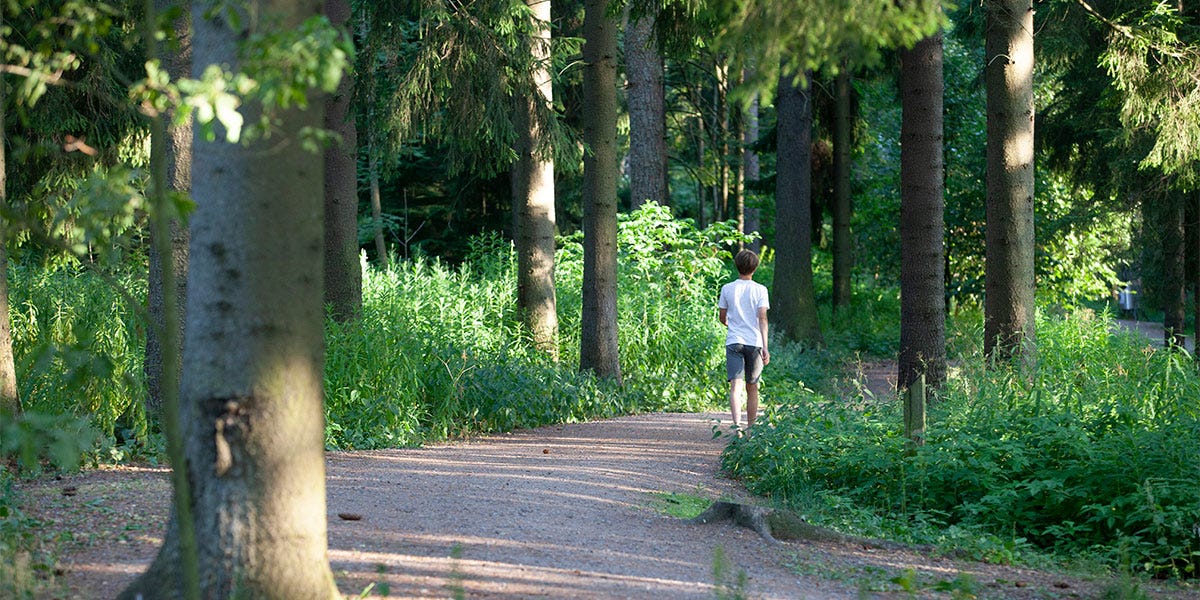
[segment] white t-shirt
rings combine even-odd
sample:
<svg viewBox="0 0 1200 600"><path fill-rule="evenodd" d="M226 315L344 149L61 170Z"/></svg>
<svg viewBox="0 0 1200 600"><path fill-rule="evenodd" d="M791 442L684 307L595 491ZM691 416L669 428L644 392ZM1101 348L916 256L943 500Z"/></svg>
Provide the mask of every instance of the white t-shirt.
<svg viewBox="0 0 1200 600"><path fill-rule="evenodd" d="M769 309L768 291L766 287L752 280L738 279L722 286L719 297L718 308L727 310L726 320L728 327L726 345L737 343L761 348L765 346L758 325L758 310L762 308Z"/></svg>

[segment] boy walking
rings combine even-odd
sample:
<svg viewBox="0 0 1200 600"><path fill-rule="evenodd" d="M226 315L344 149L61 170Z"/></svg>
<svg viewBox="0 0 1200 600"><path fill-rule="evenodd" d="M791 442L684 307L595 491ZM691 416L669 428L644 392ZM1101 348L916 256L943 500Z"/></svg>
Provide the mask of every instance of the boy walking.
<svg viewBox="0 0 1200 600"><path fill-rule="evenodd" d="M759 258L753 251L741 250L735 257L734 262L740 277L721 287L718 305L720 322L728 328L726 340L726 363L729 386L729 402L735 428L742 436L742 424L740 420L742 388L745 388L747 417L746 430L753 426L757 416L759 396L759 383L764 365L770 363L767 345L768 330L767 311L769 307L768 293L766 287L754 281L752 277L759 264Z"/></svg>

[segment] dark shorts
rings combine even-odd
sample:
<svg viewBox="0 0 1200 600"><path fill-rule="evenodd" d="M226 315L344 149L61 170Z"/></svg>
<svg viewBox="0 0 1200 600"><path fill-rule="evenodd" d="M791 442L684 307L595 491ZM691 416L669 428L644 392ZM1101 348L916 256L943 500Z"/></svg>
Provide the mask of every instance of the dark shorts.
<svg viewBox="0 0 1200 600"><path fill-rule="evenodd" d="M743 379L750 384L755 384L759 383L763 369L762 354L762 348L735 343L726 346L726 356L727 380Z"/></svg>

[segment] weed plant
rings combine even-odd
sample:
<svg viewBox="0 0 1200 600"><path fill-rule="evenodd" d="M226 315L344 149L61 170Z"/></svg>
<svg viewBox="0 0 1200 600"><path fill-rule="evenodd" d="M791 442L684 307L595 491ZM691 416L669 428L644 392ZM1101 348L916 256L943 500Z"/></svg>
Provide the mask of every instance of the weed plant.
<svg viewBox="0 0 1200 600"><path fill-rule="evenodd" d="M722 330L715 316L716 293L730 255L720 245L734 238L732 227L724 223L700 232L687 221L676 221L665 208L651 204L620 219L619 240L619 334L624 387L578 372L583 251L578 236L560 240L556 274L561 360L556 363L531 348L516 314L516 261L511 245L495 235L473 239L469 258L458 268L425 257L402 262L384 271L365 267L363 319L347 325L331 325L327 338L326 379L327 446L338 448L372 448L416 444L427 440L655 410L694 410L715 406L721 397Z"/></svg>
<svg viewBox="0 0 1200 600"><path fill-rule="evenodd" d="M926 445L911 449L904 438L900 402L836 398L797 387L778 391L772 398L778 407L766 415L767 427L729 447L724 465L760 493L800 502L816 513L899 537L956 546L988 560L1010 561L1032 548L1067 557L1093 556L1115 567L1133 567L1155 575L1194 578L1200 558L1200 404L1200 379L1190 356L1155 349L1134 333L1113 333L1110 319L1087 310L1039 317L1037 366L987 365L978 352L962 357L948 382L929 407ZM953 347L978 350L978 344L954 343Z"/></svg>
<svg viewBox="0 0 1200 600"><path fill-rule="evenodd" d="M582 255L579 237L561 239L557 277L560 320L560 363L532 350L516 313L516 261L511 245L496 235L473 238L467 260L457 267L424 257L396 263L385 272L364 265L364 316L350 324L328 324L326 362L327 444L334 448L392 447L469 434L654 410L692 410L715 406L721 397L721 331L714 309L718 284L729 278L727 249L736 236L727 222L699 232L690 222L674 220L667 209L652 204L620 219L619 329L624 387L577 372ZM20 422L5 418L0 453L25 455L32 464L39 456L87 452L93 461L119 461L133 454L154 457L161 437L144 412L144 325L131 303L145 297L146 283L138 264L108 273L66 262L53 265L13 264L10 276L14 344L24 416ZM78 418L89 422L94 435L65 434L80 431Z"/></svg>
<svg viewBox="0 0 1200 600"><path fill-rule="evenodd" d="M90 450L93 460L120 460L130 448L142 453L153 440L142 401L145 391L143 368L144 329L127 300L145 297L145 277L131 269L102 274L91 268L63 262L49 267L28 263L10 264L10 311L18 389L26 417L23 424L7 421L0 451L7 453L18 451L28 464L34 461L31 453L72 454L77 456L58 456L57 463L73 463L82 451ZM95 440L104 440L93 448Z"/></svg>

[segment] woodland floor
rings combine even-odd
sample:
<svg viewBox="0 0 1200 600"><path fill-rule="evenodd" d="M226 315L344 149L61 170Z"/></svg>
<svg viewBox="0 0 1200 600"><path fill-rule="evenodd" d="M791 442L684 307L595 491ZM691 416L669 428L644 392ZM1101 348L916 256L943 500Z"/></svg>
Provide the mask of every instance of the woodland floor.
<svg viewBox="0 0 1200 600"><path fill-rule="evenodd" d="M721 474L718 456L729 438L712 436L721 414L648 414L587 423L561 425L414 449L327 454L329 557L341 591L349 597L430 598L652 598L659 600L690 598L951 598L954 586L983 598L1099 598L1113 582L1105 578L971 562L915 551L885 551L827 542L790 542L770 547L752 531L729 523L691 524L661 513L662 494L748 500L744 487ZM45 534L60 541L59 575L45 585L41 598L111 598L151 561L160 541L171 495L165 469L121 467L22 483L27 512L44 521ZM884 395L895 363L861 364L862 384ZM1140 588L1154 597L1197 598L1196 588L1143 582ZM727 567L721 577L713 573L717 562ZM359 520L344 520L339 514L359 516ZM892 580L908 582L909 592Z"/></svg>

